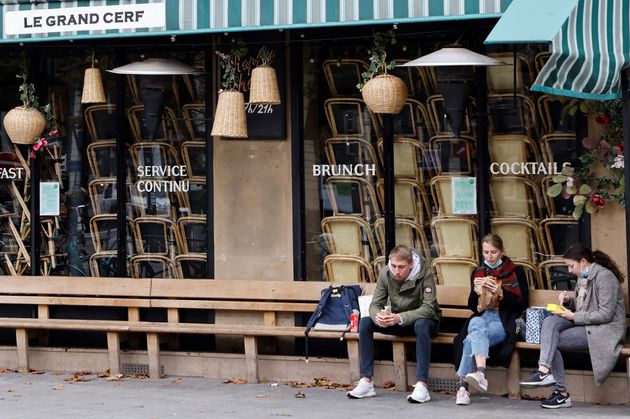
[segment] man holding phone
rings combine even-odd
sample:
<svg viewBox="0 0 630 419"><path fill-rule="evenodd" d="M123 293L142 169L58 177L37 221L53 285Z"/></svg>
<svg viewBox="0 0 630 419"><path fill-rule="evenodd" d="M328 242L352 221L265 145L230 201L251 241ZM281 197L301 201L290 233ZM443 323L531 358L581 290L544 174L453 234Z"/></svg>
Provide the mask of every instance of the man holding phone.
<svg viewBox="0 0 630 419"><path fill-rule="evenodd" d="M361 373L361 379L353 390L347 393L348 398L357 399L375 396L373 379L374 353L374 332L403 336L416 336L416 377L417 383L412 394L407 397L408 402L423 403L430 400L427 384L431 350L431 336L437 332L441 313L437 302L436 287L431 268L421 256L407 246L401 245L396 247L390 252L388 264L380 272L370 307L370 316L361 319L359 326L359 338Z"/></svg>

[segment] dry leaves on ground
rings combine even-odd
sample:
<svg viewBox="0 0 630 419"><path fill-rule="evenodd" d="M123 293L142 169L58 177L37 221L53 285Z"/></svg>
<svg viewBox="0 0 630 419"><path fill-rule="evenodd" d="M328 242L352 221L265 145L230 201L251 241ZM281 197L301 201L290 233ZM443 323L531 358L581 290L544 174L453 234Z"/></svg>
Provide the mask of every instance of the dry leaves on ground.
<svg viewBox="0 0 630 419"><path fill-rule="evenodd" d="M261 393L257 393L259 394L256 394L256 398L260 399L263 398L267 398L268 396L268 394Z"/></svg>
<svg viewBox="0 0 630 419"><path fill-rule="evenodd" d="M122 379L123 378L123 374L120 373L118 374L106 376L105 380L110 381L117 381Z"/></svg>
<svg viewBox="0 0 630 419"><path fill-rule="evenodd" d="M87 372L75 372L72 377L65 378L64 381L69 382L85 382L92 381L95 379L86 377L86 375L93 375L93 373Z"/></svg>
<svg viewBox="0 0 630 419"><path fill-rule="evenodd" d="M295 397L298 398L306 398L306 394L302 393L303 392L299 392L295 394Z"/></svg>
<svg viewBox="0 0 630 419"><path fill-rule="evenodd" d="M182 384L182 380L181 378L177 378L173 380L172 379L171 384Z"/></svg>
<svg viewBox="0 0 630 419"><path fill-rule="evenodd" d="M347 389L351 385L347 384L336 383L323 377L321 378L315 378L313 383L307 383L292 381L284 381L284 384L296 388L304 388L321 387L331 389Z"/></svg>
<svg viewBox="0 0 630 419"><path fill-rule="evenodd" d="M0 368L0 373L15 373L19 372L17 370L7 369L2 368L1 370Z"/></svg>
<svg viewBox="0 0 630 419"><path fill-rule="evenodd" d="M28 375L38 375L45 374L45 371L41 370L29 370Z"/></svg>
<svg viewBox="0 0 630 419"><path fill-rule="evenodd" d="M391 391L395 391L396 390L395 383L389 380L383 383L382 386L385 390Z"/></svg>
<svg viewBox="0 0 630 419"><path fill-rule="evenodd" d="M228 380L222 382L225 384L247 384L247 380L243 378L236 378Z"/></svg>
<svg viewBox="0 0 630 419"><path fill-rule="evenodd" d="M51 388L54 390L62 390L64 386L60 384L56 385L55 385Z"/></svg>

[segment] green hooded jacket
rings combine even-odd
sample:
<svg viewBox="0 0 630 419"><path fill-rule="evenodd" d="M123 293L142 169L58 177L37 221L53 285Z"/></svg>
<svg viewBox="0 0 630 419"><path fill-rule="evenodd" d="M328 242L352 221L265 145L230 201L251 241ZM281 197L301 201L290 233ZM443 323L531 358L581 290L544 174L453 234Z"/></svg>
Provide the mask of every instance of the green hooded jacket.
<svg viewBox="0 0 630 419"><path fill-rule="evenodd" d="M419 270L415 265L410 272L411 277L406 280L401 284L397 281L387 266L383 267L379 274L369 311L371 319L376 322L376 315L387 305L391 305L392 313L401 314L403 326L413 325L416 320L420 318L432 319L439 322L442 314L437 301L437 292L432 270L423 257L413 252L414 265L419 263Z"/></svg>

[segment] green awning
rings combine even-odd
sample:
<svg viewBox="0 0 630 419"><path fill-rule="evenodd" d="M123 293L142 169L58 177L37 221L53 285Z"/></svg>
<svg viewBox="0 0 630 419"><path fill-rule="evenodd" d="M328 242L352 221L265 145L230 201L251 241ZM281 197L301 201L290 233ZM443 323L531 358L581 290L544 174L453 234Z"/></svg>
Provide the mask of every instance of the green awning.
<svg viewBox="0 0 630 419"><path fill-rule="evenodd" d="M493 29L485 41L486 44L548 43L558 32L560 28L577 4L579 0L514 0L510 5Z"/></svg>
<svg viewBox="0 0 630 419"><path fill-rule="evenodd" d="M630 66L630 0L579 0L578 4L552 41L552 54L535 81L532 90L552 94L588 99L607 100L621 97L620 80L622 70Z"/></svg>
<svg viewBox="0 0 630 419"><path fill-rule="evenodd" d="M94 0L60 1L0 0L2 37L0 42L26 42L52 40L189 34L270 29L286 29L337 26L453 20L500 17L513 0ZM7 13L76 8L93 8L101 6L124 6L141 4L160 4L165 10L165 21L161 26L143 27L96 29L88 27L76 30L67 25L60 31L37 32L31 29L29 33L17 32L7 33L7 26L22 25L25 14L12 14L7 23ZM32 26L34 17L26 23ZM46 16L40 22L46 22Z"/></svg>

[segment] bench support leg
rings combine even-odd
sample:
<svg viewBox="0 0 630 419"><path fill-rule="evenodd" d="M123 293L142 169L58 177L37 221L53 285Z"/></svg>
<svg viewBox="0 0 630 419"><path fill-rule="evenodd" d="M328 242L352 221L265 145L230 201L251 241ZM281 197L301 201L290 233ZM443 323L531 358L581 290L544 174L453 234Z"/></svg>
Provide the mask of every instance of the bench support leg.
<svg viewBox="0 0 630 419"><path fill-rule="evenodd" d="M508 395L509 399L521 400L520 385L520 356L517 350L515 349L512 354L511 360L507 375Z"/></svg>
<svg viewBox="0 0 630 419"><path fill-rule="evenodd" d="M160 367L160 360L159 335L156 333L147 333L147 344L149 363L149 374L150 378L161 378Z"/></svg>
<svg viewBox="0 0 630 419"><path fill-rule="evenodd" d="M116 332L107 332L107 339L109 359L109 368L111 376L119 374L121 370L120 365L120 343L119 334Z"/></svg>
<svg viewBox="0 0 630 419"><path fill-rule="evenodd" d="M252 336L244 336L244 343L245 351L247 374L247 379L248 383L259 383L258 356L257 342L256 337Z"/></svg>
<svg viewBox="0 0 630 419"><path fill-rule="evenodd" d="M407 364L406 359L405 342L393 342L393 359L394 367L395 383L397 391L407 391L408 389Z"/></svg>
<svg viewBox="0 0 630 419"><path fill-rule="evenodd" d="M18 360L18 371L21 373L28 373L30 370L29 366L28 353L28 331L25 329L16 329L17 356Z"/></svg>
<svg viewBox="0 0 630 419"><path fill-rule="evenodd" d="M350 376L351 382L359 381L360 377L360 363L359 344L359 340L347 340L347 347L349 362L350 372Z"/></svg>

